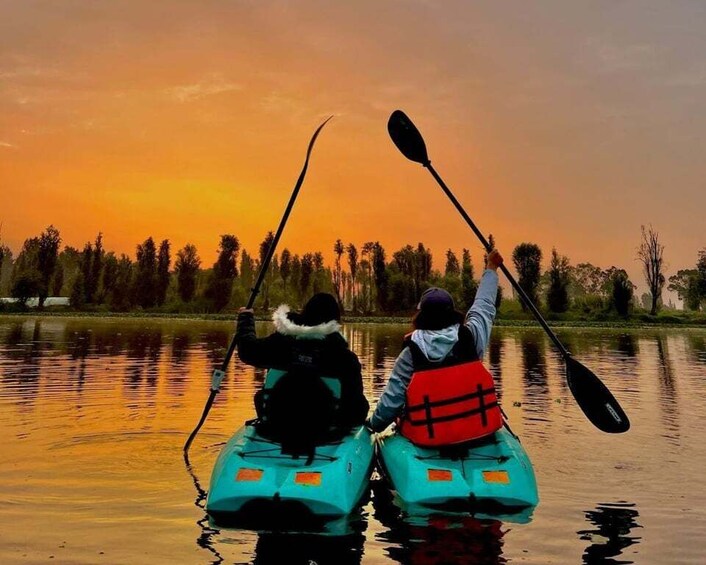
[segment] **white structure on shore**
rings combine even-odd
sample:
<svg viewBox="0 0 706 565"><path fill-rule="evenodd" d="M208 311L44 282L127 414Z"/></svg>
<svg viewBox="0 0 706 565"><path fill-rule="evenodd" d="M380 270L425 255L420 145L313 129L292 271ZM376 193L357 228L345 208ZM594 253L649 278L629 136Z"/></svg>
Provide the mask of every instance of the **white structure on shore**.
<svg viewBox="0 0 706 565"><path fill-rule="evenodd" d="M59 306L69 306L69 297L47 297L44 302L44 307ZM0 303L12 304L20 302L17 298L5 297L0 297ZM26 305L31 308L37 308L39 301L39 297L33 297L27 301Z"/></svg>

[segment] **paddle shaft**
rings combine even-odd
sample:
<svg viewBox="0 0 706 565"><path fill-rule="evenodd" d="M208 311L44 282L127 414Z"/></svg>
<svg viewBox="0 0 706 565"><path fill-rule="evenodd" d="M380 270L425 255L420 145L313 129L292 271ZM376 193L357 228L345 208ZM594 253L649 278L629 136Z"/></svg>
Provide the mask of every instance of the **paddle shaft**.
<svg viewBox="0 0 706 565"><path fill-rule="evenodd" d="M570 354L555 334L547 324L543 317L527 294L523 290L503 263L499 267L521 298L525 304L532 312L539 323L559 350L564 358L570 357ZM469 226L479 239L487 251L490 252L492 248L487 240L469 216L448 187L432 166L430 160L422 165L427 168Z"/></svg>
<svg viewBox="0 0 706 565"><path fill-rule="evenodd" d="M331 118L331 116L320 125L312 136L307 150L305 162L272 242L260 267L259 273L245 308L252 309L270 265L273 256L305 177L308 167L309 160L313 146L321 130ZM213 371L211 389L210 394L196 428L192 431L183 448L185 461L189 466L188 453L191 444L203 425L220 389L220 384L225 375L226 370L236 348L236 337L234 334L225 356L219 368Z"/></svg>

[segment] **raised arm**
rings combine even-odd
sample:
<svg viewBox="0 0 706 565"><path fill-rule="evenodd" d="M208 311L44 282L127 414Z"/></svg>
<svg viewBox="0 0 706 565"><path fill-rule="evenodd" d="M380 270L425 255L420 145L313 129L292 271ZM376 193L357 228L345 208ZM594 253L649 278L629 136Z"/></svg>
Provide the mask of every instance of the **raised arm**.
<svg viewBox="0 0 706 565"><path fill-rule="evenodd" d="M494 249L488 256L487 267L482 276L474 302L466 314L465 325L471 332L475 340L478 357L482 358L490 338L493 323L496 313L495 301L497 296L498 280L497 269L503 261L502 256Z"/></svg>

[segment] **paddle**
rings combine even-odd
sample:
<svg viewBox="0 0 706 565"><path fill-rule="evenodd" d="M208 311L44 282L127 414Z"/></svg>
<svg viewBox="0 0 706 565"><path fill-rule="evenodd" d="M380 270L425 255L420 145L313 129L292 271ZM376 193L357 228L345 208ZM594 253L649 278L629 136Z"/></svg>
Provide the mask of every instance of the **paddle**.
<svg viewBox="0 0 706 565"><path fill-rule="evenodd" d="M594 373L575 359L571 355L550 328L536 307L505 266L500 264L500 268L526 305L532 312L539 323L559 350L565 362L568 386L582 411L597 428L608 433L624 433L630 428L629 419L613 395ZM412 121L401 110L396 110L391 115L388 122L388 131L394 143L404 156L413 161L421 164L427 168L469 226L480 240L489 253L492 249L488 242L443 181L431 165L424 140Z"/></svg>
<svg viewBox="0 0 706 565"><path fill-rule="evenodd" d="M325 125L333 116L329 116L315 131L309 143L304 164L274 238L269 248L266 256L260 268L258 276L247 303L246 308L252 308L256 299L280 238L306 174L311 153L315 142L320 132ZM231 341L225 357L219 369L213 370L210 394L203 411L201 418L187 440L183 448L185 460L189 466L188 451L190 446L206 419L220 387L222 381L225 376L225 372L236 347L235 335Z"/></svg>

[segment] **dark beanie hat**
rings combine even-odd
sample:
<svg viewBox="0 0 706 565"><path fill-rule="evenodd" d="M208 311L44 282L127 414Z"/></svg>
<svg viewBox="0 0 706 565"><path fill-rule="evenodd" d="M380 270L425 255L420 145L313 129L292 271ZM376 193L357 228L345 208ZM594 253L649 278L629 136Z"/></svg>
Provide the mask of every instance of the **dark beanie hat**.
<svg viewBox="0 0 706 565"><path fill-rule="evenodd" d="M437 287L431 287L422 293L418 306L418 310L433 308L443 309L444 308L454 309L454 302L452 297L448 291Z"/></svg>
<svg viewBox="0 0 706 565"><path fill-rule="evenodd" d="M302 311L300 320L303 325L310 326L314 326L334 320L339 321L341 316L338 304L334 296L328 293L317 293L306 303Z"/></svg>
<svg viewBox="0 0 706 565"><path fill-rule="evenodd" d="M414 317L413 324L416 329L433 330L439 330L455 324L463 323L464 315L460 312L456 311L452 296L446 290L436 287L431 287L423 292L418 305L418 311Z"/></svg>

